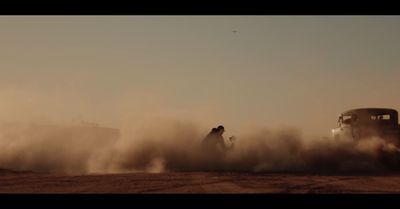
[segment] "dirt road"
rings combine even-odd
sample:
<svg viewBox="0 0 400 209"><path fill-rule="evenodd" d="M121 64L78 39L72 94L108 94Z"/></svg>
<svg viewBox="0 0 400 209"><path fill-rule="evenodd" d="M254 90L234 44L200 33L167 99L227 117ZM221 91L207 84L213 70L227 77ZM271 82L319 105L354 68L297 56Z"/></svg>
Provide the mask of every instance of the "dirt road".
<svg viewBox="0 0 400 209"><path fill-rule="evenodd" d="M0 193L400 193L400 175L360 176L329 176L294 174L277 174L231 173L202 172L182 173L137 173L115 174L68 175L25 172L18 172L3 170L0 173Z"/></svg>

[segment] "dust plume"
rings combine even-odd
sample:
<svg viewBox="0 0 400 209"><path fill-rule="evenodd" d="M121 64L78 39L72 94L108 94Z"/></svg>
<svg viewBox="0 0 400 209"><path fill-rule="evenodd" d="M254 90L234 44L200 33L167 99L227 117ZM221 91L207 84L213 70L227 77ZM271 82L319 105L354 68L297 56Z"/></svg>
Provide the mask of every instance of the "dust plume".
<svg viewBox="0 0 400 209"><path fill-rule="evenodd" d="M233 171L256 172L306 172L310 173L387 172L398 171L400 167L399 149L393 142L380 138L373 138L357 141L350 139L335 140L330 137L311 138L303 136L302 131L292 128L271 129L264 127L255 127L245 130L231 130L223 135L227 139L231 134L237 137L234 148L223 154L216 156L200 146L203 139L210 130L222 115L214 114L212 109L205 109L197 113L176 111L166 108L165 104L158 106L143 104L119 100L123 104L110 109L107 115L115 115L121 119L113 128L103 127L96 124L77 122L68 122L69 115L75 112L88 112L90 105L85 106L76 102L79 98L50 99L48 96L9 91L0 93L0 168L9 169L72 173L160 172L177 171ZM226 140L228 147L230 142Z"/></svg>
<svg viewBox="0 0 400 209"><path fill-rule="evenodd" d="M114 163L120 169L145 171L151 168L157 167L159 172L164 171L232 171L255 172L296 172L319 173L352 173L375 172L390 172L399 170L400 160L400 152L398 147L382 138L373 138L357 141L350 139L335 140L329 137L324 137L312 139L307 139L303 137L300 131L292 128L283 128L279 130L260 129L239 135L234 148L223 155L216 157L202 149L199 145L204 133L199 133L194 124L182 123L178 123L169 126L169 133L166 132L151 136L146 134L137 142L136 146L127 146L119 152Z"/></svg>

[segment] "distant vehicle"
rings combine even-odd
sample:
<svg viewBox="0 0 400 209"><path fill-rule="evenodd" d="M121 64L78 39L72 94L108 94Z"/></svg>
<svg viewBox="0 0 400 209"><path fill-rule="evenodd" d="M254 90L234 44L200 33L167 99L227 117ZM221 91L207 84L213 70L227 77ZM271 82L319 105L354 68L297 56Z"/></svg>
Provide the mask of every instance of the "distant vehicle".
<svg viewBox="0 0 400 209"><path fill-rule="evenodd" d="M377 136L394 142L399 145L400 139L400 126L398 123L398 113L395 109L383 108L358 108L346 111L339 115L337 128L332 129L332 134L335 139L346 138L351 138L355 140L358 140L370 137Z"/></svg>

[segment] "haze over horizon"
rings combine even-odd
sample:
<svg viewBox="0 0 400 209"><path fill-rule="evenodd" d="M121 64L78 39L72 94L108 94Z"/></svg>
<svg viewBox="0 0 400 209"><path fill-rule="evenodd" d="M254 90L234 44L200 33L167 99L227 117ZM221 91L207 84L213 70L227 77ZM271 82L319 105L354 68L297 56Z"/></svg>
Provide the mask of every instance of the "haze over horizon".
<svg viewBox="0 0 400 209"><path fill-rule="evenodd" d="M315 135L330 135L330 129L336 126L337 115L348 109L360 107L386 107L400 110L399 78L400 61L399 57L400 45L400 16L0 16L0 43L0 120L5 121L31 114L37 117L56 118L62 120L80 120L96 122L108 126L117 126L119 120L127 114L141 115L164 114L201 121L211 125L224 124L228 131L233 134L243 127L252 125L271 127L290 126Z"/></svg>

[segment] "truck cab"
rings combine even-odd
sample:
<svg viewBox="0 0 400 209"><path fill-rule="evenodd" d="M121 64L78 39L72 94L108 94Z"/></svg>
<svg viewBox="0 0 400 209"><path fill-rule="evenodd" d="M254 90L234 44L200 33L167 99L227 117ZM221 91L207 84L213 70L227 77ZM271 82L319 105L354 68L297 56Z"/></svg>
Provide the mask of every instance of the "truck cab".
<svg viewBox="0 0 400 209"><path fill-rule="evenodd" d="M396 110L387 108L358 108L346 111L340 114L338 118L338 127L332 129L332 134L335 139L346 138L350 138L354 140L359 140L365 138L376 136L381 138L399 141L399 137L400 129L398 122L398 113Z"/></svg>

